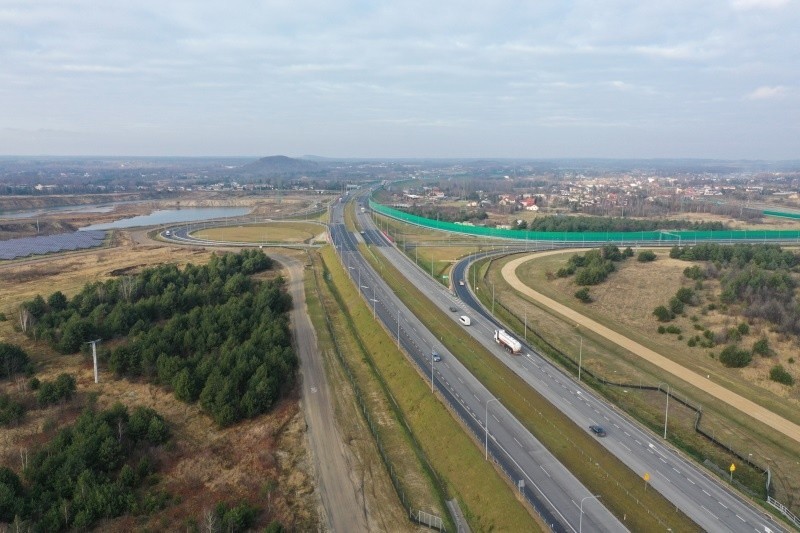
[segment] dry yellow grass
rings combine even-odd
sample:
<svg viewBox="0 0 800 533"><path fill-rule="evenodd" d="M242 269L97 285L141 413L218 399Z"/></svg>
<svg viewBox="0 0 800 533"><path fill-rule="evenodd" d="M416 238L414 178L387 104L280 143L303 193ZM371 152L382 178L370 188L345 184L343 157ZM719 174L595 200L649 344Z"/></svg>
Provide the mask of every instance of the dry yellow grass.
<svg viewBox="0 0 800 533"><path fill-rule="evenodd" d="M732 326L738 322L715 311L702 315L697 308L688 308L687 315L676 320L686 336L680 342L675 335L660 335L655 332L658 324L652 316L652 308L672 296L680 285L683 267L664 257L661 250L659 259L652 264L626 263L604 283L590 289L596 303L582 305L574 298L575 286L569 280L548 280L547 272L555 272L573 252L539 258L517 270L534 289L618 331L699 372L706 369L712 380L754 400L791 419L796 419L796 387L790 391L791 400L772 393L772 387L785 387L767 381L765 388L754 386L750 376L758 374L758 385L765 382L765 372L775 361L771 358L754 360L754 368L742 370L724 368L719 362L708 357L709 349L689 348L686 344L689 335L700 333L692 327L691 315L696 314L700 323L715 329L727 323ZM579 333L583 338L583 365L607 378L623 382L655 385L666 377L662 371L619 347L564 320L562 316L534 304L509 288L501 277L498 269L509 260L499 260L487 275L498 287L498 299L521 319L527 313L529 328L538 332L563 351L577 358ZM751 453L758 464L772 467L775 494L781 501L792 502L800 493L796 443L769 430L759 422L740 415L701 390L672 381L678 392L704 408L703 427L742 453ZM607 393L641 417L656 425L663 414L663 397L646 397L632 390L609 389ZM732 459L693 432L693 420L687 419L681 439L721 464ZM743 342L751 343L758 338L760 329L769 336L772 346L784 352L783 359L797 352L787 348L792 341L778 338L757 323ZM711 295L718 294L718 283L705 282L706 289ZM623 280L636 289L620 291Z"/></svg>
<svg viewBox="0 0 800 533"><path fill-rule="evenodd" d="M192 233L192 237L215 241L242 242L254 243L267 242L296 243L307 242L326 230L317 224L298 222L277 222L273 223L241 226L218 227L200 230Z"/></svg>
<svg viewBox="0 0 800 533"><path fill-rule="evenodd" d="M73 420L90 393L97 393L98 406L105 407L119 401L131 408L137 405L151 406L165 417L173 433L172 443L156 452L161 476L154 489L166 491L180 498L178 502L149 516L137 518L126 517L103 523L100 528L107 531L154 530L180 530L186 528L186 520L192 517L202 522L202 513L220 501L237 502L246 500L264 510L261 525L276 517L292 530L314 530L319 526L314 487L307 456L304 425L296 393L283 400L270 414L221 430L195 405L181 403L167 390L147 383L115 378L101 366L101 384L94 384L90 359L82 355L66 356L56 354L43 343L36 343L13 329L15 311L19 303L38 294L46 295L58 289L73 296L85 283L107 279L117 273L132 273L144 267L164 263L183 265L189 262L201 264L208 260L212 252L186 247L134 246L129 239L120 239L124 244L119 247L0 265L0 309L10 320L0 323L0 340L21 345L33 358L38 379L51 379L63 372L76 375L79 396L65 406L29 410L20 426L0 431L0 463L18 469L20 448L31 449L54 434L57 429ZM35 403L22 383L1 382L0 391L24 398L31 406Z"/></svg>

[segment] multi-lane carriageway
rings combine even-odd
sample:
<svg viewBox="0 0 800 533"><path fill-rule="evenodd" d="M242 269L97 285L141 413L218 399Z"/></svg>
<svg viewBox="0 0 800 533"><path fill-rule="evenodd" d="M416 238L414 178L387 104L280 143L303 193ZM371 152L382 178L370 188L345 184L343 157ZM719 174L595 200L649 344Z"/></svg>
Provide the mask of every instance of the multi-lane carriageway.
<svg viewBox="0 0 800 533"><path fill-rule="evenodd" d="M455 284L456 296L425 274L401 252L389 244L381 232L377 230L367 214L358 214L361 226L366 229L362 238L372 244L436 305L445 312L454 305L467 310L473 324L465 330L580 426L586 428L593 423L606 427L608 435L601 440L602 445L637 473L651 473L650 486L660 492L704 529L709 531L784 532L784 527L682 455L597 396L594 392L578 383L527 345L523 357L510 357L493 342L493 331L499 326L474 298L467 287ZM473 416L482 430L484 411L491 413L501 406L487 392L485 397L477 397L478 408L471 407ZM489 420L489 433L494 434L505 426L517 423L506 411L500 420ZM454 266L452 280L465 279L466 260ZM511 444L502 451L510 453L516 448L526 448L512 437ZM443 346L437 344L434 339L425 345L447 355ZM549 473L548 464L536 464L532 470ZM358 255L356 247L342 256L347 265L347 254ZM456 361L445 356L446 368ZM460 373L455 379L459 386L464 378ZM389 320L386 325L391 332L393 321ZM430 363L416 361L422 366L430 367ZM459 392L461 398L472 392ZM587 499L584 504L584 514L589 504ZM528 433L524 429L516 428L518 432ZM491 424L497 421L497 431ZM371 295L366 291L365 296L369 300Z"/></svg>
<svg viewBox="0 0 800 533"><path fill-rule="evenodd" d="M554 531L577 532L583 528L587 531L626 531L625 525L615 517L518 422L499 402L495 401L485 387L460 364L428 329L411 313L374 272L359 252L357 244L359 237L346 230L342 222L340 209L334 208L332 215L331 236L344 265L348 268L368 304L390 332L399 332L399 342L425 375L434 375L433 383L443 399L462 420L480 442L487 444L488 451L501 468L507 472L522 492ZM441 362L433 363L431 355L433 349L444 356ZM371 231L364 236L368 239L378 237L377 232Z"/></svg>

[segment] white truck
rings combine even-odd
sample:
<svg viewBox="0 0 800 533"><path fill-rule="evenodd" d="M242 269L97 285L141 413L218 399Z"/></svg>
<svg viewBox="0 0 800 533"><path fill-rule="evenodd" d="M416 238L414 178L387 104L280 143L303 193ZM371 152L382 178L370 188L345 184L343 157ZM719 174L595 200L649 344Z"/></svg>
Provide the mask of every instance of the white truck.
<svg viewBox="0 0 800 533"><path fill-rule="evenodd" d="M495 330L494 335L494 341L503 346L510 352L513 354L517 354L521 352L522 347L520 342L515 339L503 329Z"/></svg>

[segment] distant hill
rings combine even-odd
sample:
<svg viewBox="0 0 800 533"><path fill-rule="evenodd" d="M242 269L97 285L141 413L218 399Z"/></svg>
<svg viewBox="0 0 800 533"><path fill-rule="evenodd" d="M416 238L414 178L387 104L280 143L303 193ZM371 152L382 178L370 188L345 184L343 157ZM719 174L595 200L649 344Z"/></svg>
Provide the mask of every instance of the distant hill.
<svg viewBox="0 0 800 533"><path fill-rule="evenodd" d="M265 157L253 162L240 167L240 172L245 175L261 176L314 174L324 170L324 166L312 161L298 159L280 155Z"/></svg>

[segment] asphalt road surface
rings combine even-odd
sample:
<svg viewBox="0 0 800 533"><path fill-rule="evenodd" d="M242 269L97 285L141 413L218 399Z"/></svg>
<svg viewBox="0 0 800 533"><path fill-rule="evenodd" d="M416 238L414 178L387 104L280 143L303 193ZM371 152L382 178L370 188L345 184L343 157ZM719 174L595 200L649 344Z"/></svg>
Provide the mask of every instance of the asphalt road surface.
<svg viewBox="0 0 800 533"><path fill-rule="evenodd" d="M431 301L455 320L462 314L470 315L473 324L463 330L475 338L529 384L581 427L588 429L588 425L599 424L607 430L607 437L600 439L601 444L639 475L650 474L650 486L660 492L706 531L769 532L785 531L785 527L774 521L771 517L702 469L691 460L684 457L673 448L606 402L591 390L583 386L524 343L523 356L511 356L493 341L493 332L499 327L470 292L468 282L462 287L457 281L466 279L467 259L457 263L450 273L456 296L421 270L404 254L386 242L384 235L376 229L368 215L359 213L359 221L365 229L365 237L384 243L376 246L407 278L425 293ZM450 305L466 311L452 314L448 312Z"/></svg>
<svg viewBox="0 0 800 533"><path fill-rule="evenodd" d="M359 236L347 231L342 222L341 205L333 208L331 231L332 239L343 262L376 316L390 332L399 332L399 342L425 375L433 375L434 385L443 398L478 438L484 441L490 454L501 468L517 483L522 481L521 490L555 531L626 531L625 526L615 517L508 412L445 348L433 334L409 311L375 273L360 254L357 245L360 238L379 246L385 246L385 242L371 230ZM431 356L433 349L441 355L443 361L433 362Z"/></svg>
<svg viewBox="0 0 800 533"><path fill-rule="evenodd" d="M579 383L522 341L524 356L514 357L498 353L510 368L580 426L587 427L592 424L599 424L605 428L608 435L600 440L601 444L639 475L650 474L650 486L659 491L706 531L769 532L785 531L784 526L778 524L771 517L677 451L663 440L614 408L588 388ZM470 332L480 338L484 345L492 346L491 335L497 326L470 291L468 285L462 286L456 283L455 290L462 304L470 309L476 328ZM465 274L467 261L462 261L453 268L454 280L466 280Z"/></svg>

